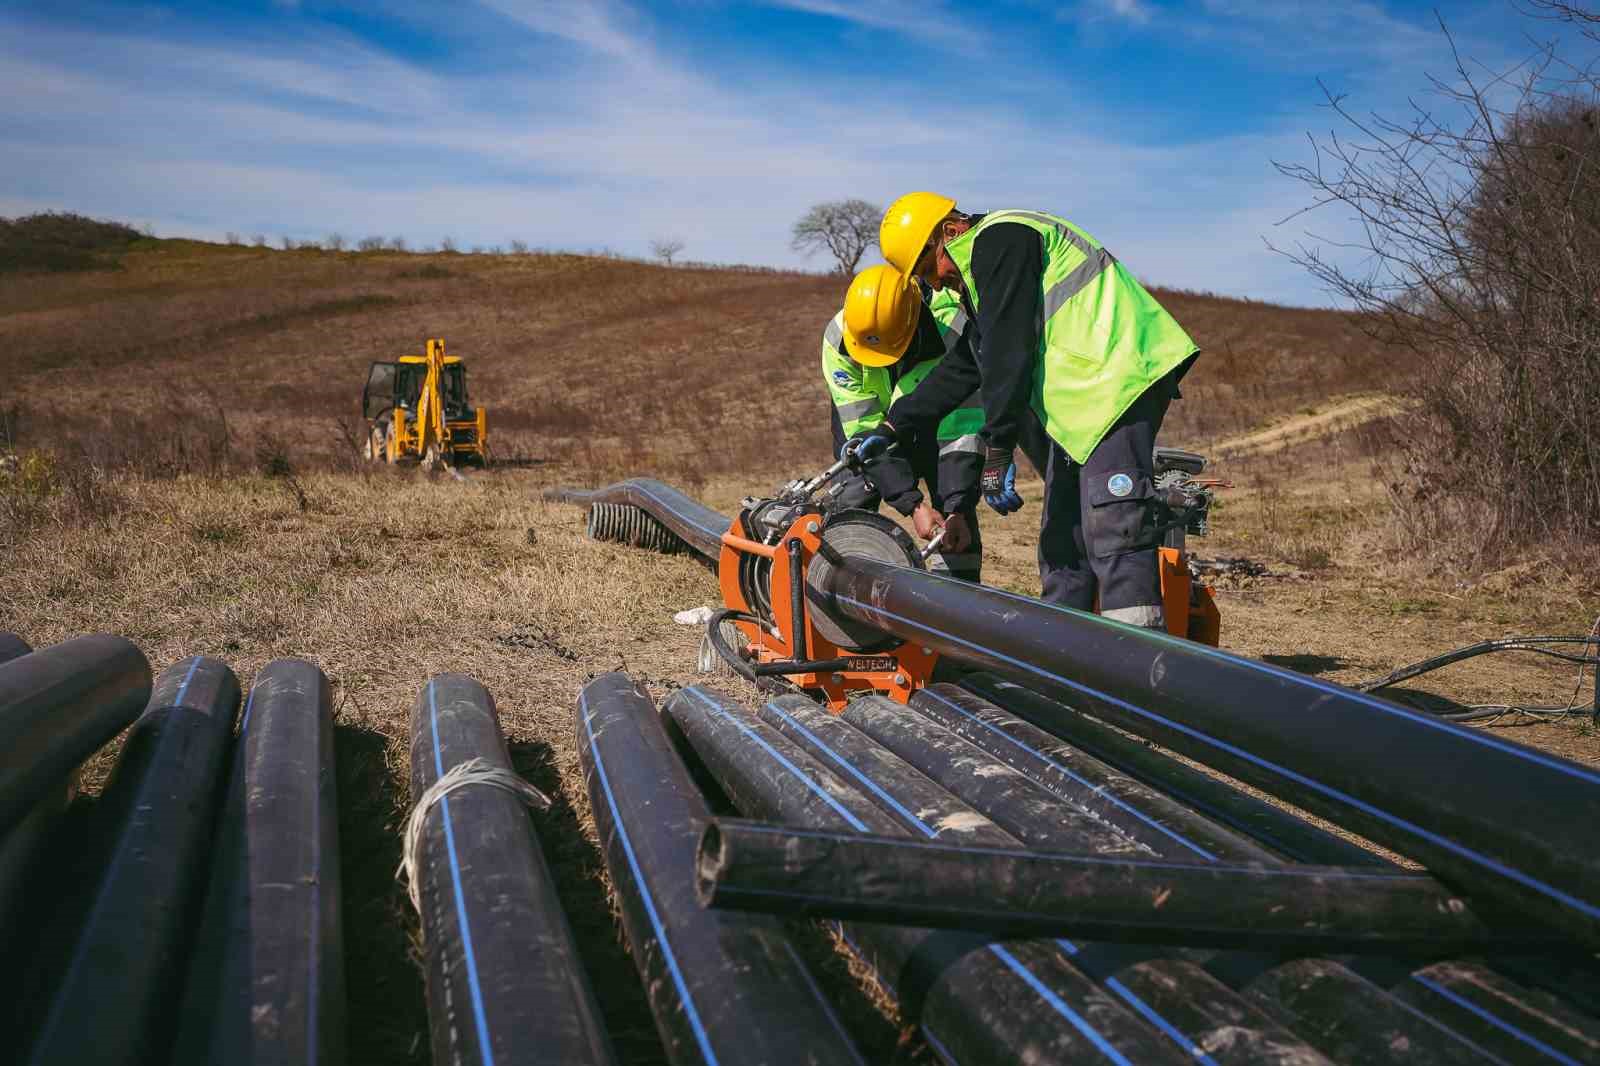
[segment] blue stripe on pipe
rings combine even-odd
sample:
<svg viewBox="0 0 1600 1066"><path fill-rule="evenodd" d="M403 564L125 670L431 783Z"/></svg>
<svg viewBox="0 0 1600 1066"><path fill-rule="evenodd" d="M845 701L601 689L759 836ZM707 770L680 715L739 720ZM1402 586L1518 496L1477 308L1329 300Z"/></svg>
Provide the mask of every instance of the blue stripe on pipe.
<svg viewBox="0 0 1600 1066"><path fill-rule="evenodd" d="M184 696L201 660L201 656L195 656L191 661L190 666L181 684L173 701L174 706L183 706Z"/></svg>
<svg viewBox="0 0 1600 1066"><path fill-rule="evenodd" d="M1198 1061L1213 1066L1218 1066L1201 1046L1197 1044L1158 1013L1114 976L1105 979L1106 985L1127 1002L1144 1018ZM1054 942L1069 956L1076 955L1079 949L1072 941L1058 938Z"/></svg>
<svg viewBox="0 0 1600 1066"><path fill-rule="evenodd" d="M1416 974L1412 979L1431 991L1466 1010L1549 1058L1566 1066L1581 1066L1577 1061L1451 990L1432 979Z"/></svg>
<svg viewBox="0 0 1600 1066"><path fill-rule="evenodd" d="M837 599L946 639L1119 707L1131 713L1157 722L1209 745L1273 772L1353 807L1563 904L1592 919L1600 919L1600 908L1509 866L1329 786L1184 724L1044 669L923 623L916 622L889 610L836 594Z"/></svg>
<svg viewBox="0 0 1600 1066"><path fill-rule="evenodd" d="M849 825L858 832L867 832L868 828L859 818L843 806L814 780L776 750L765 740L721 706L694 688L689 688L681 691L700 700L715 713L727 719L747 737L788 770L846 820Z"/></svg>
<svg viewBox="0 0 1600 1066"><path fill-rule="evenodd" d="M1037 994L1109 1059L1120 1066L1133 1066L1130 1060L1123 1055L1083 1018L1075 1012L1053 991L1042 982L1005 948L998 944L990 944L988 949L1024 981Z"/></svg>
<svg viewBox="0 0 1600 1066"><path fill-rule="evenodd" d="M959 1062L943 1043L937 1037L925 1023L921 1028L922 1035L941 1061L951 1066L959 1066Z"/></svg>
<svg viewBox="0 0 1600 1066"><path fill-rule="evenodd" d="M478 1041L485 1066L493 1066L494 1058L487 1025L486 1014L476 964L469 922L465 907L460 871L453 835L448 796L441 796L439 801L441 810L455 899L455 907L462 938L470 995ZM437 729L437 716L434 684L431 679L427 685L431 727L437 779L445 776Z"/></svg>
<svg viewBox="0 0 1600 1066"><path fill-rule="evenodd" d="M922 689L924 694L945 704L964 717L974 722L1013 745L1034 755L1074 781L1090 789L1096 794L1209 861L1216 861L1216 856L1127 802L1086 780L1064 765L1044 753L967 711L952 701L929 689Z"/></svg>
<svg viewBox="0 0 1600 1066"><path fill-rule="evenodd" d="M766 706L774 711L798 730L834 762L875 795L930 839L937 838L937 831L919 818L874 781L854 766L796 719L774 703L769 702Z"/></svg>
<svg viewBox="0 0 1600 1066"><path fill-rule="evenodd" d="M1195 653L1356 702L1388 715L1482 745L1599 786L1600 775L1585 767L1550 758L1540 753L1498 739L1485 733L1441 720L1433 715L1412 710L1367 694L1277 666L1231 655L1213 647L1174 636L1164 631L1128 625L1114 620L991 587L984 590L1005 598L1081 618L1091 618L1101 623L1115 625L1162 641L1190 653ZM971 584L929 571L919 571L927 576L956 583L970 589Z"/></svg>
<svg viewBox="0 0 1600 1066"><path fill-rule="evenodd" d="M603 759L592 728L592 716L588 710L585 694L580 691L579 699L585 731L598 776L612 814L612 821L622 845L635 883L669 971L701 1052L709 1066L717 1066L717 1059L678 964L665 928L641 871L604 767Z"/></svg>

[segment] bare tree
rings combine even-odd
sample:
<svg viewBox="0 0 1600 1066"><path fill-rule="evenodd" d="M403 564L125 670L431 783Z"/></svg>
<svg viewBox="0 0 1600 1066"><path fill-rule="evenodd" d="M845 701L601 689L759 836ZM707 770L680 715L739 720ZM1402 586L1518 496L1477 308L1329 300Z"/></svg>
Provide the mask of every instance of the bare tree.
<svg viewBox="0 0 1600 1066"><path fill-rule="evenodd" d="M341 234L335 233L331 233L324 239L323 246L328 250L337 252L345 250L346 245L346 240Z"/></svg>
<svg viewBox="0 0 1600 1066"><path fill-rule="evenodd" d="M383 238L378 236L368 236L360 239L357 243L357 250L364 252L380 251L384 248L385 242Z"/></svg>
<svg viewBox="0 0 1600 1066"><path fill-rule="evenodd" d="M268 240L266 236L261 234L255 234L252 239L253 246L259 248L266 248L268 245Z"/></svg>
<svg viewBox="0 0 1600 1066"><path fill-rule="evenodd" d="M883 213L880 207L859 199L816 204L793 226L792 248L809 256L824 250L835 258L839 274L850 274L854 272L862 256L875 240Z"/></svg>
<svg viewBox="0 0 1600 1066"><path fill-rule="evenodd" d="M226 244L232 246L242 245L242 241L240 237L237 233L231 231L226 234L224 239Z"/></svg>
<svg viewBox="0 0 1600 1066"><path fill-rule="evenodd" d="M512 254L520 255L524 255L528 253L528 246L525 241L518 239L513 239L508 243Z"/></svg>
<svg viewBox="0 0 1600 1066"><path fill-rule="evenodd" d="M1362 313L1375 333L1414 355L1411 367L1399 367L1390 388L1417 398L1420 412L1399 428L1403 466L1391 486L1414 543L1454 552L1468 546L1483 565L1502 552L1537 542L1589 542L1600 532L1600 360L1600 115L1595 108L1600 79L1547 46L1512 72L1486 72L1457 54L1449 79L1430 78L1433 96L1402 119L1355 114L1330 92L1329 104L1350 132L1312 141L1312 162L1277 165L1311 189L1314 208L1334 205L1351 215L1358 234L1350 240L1301 242L1285 254ZM1535 1L1535 9L1577 21L1567 5Z"/></svg>
<svg viewBox="0 0 1600 1066"><path fill-rule="evenodd" d="M408 246L405 238L401 236L396 236L389 239L388 246L392 251L403 252L407 251Z"/></svg>
<svg viewBox="0 0 1600 1066"><path fill-rule="evenodd" d="M456 253L458 249L457 245L453 238L447 235L441 239L439 246L441 251L445 253Z"/></svg>
<svg viewBox="0 0 1600 1066"><path fill-rule="evenodd" d="M296 242L292 237L285 235L280 235L280 245L283 250L290 251L296 249Z"/></svg>
<svg viewBox="0 0 1600 1066"><path fill-rule="evenodd" d="M673 265L674 257L684 249L686 245L683 239L675 237L659 237L651 240L650 245L652 254L669 266Z"/></svg>

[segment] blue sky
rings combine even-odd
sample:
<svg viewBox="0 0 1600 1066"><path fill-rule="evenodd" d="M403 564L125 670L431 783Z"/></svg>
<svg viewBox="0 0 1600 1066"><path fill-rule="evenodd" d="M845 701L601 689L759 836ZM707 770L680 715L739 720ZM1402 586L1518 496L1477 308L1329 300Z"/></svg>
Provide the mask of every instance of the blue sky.
<svg viewBox="0 0 1600 1066"><path fill-rule="evenodd" d="M825 267L788 249L788 226L813 202L855 196L882 204L910 188L943 190L969 209L1021 207L1054 211L1085 227L1149 282L1304 304L1328 303L1315 284L1262 243L1348 232L1348 220L1328 211L1281 222L1308 200L1271 162L1307 160L1306 133L1330 128L1318 79L1364 108L1396 112L1451 60L1429 4L1106 0L965 5L909 0L686 0L672 5L604 0L377 0L362 4L293 0L186 3L0 2L0 215L61 208L151 225L160 235L403 235L416 247L451 237L462 247L524 241L536 247L647 253L651 237L679 236L694 260ZM1438 4L1464 52L1498 68L1532 50L1524 34L1551 35L1500 0Z"/></svg>

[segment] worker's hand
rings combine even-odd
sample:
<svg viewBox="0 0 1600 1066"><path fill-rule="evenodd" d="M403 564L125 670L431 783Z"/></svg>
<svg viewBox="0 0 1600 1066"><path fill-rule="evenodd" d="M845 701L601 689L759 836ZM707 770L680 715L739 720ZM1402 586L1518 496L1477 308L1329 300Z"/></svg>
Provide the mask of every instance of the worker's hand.
<svg viewBox="0 0 1600 1066"><path fill-rule="evenodd" d="M840 453L840 459L845 460L853 458L858 464L864 464L882 455L895 445L897 439L894 427L885 422L863 436L858 436L846 442Z"/></svg>
<svg viewBox="0 0 1600 1066"><path fill-rule="evenodd" d="M985 461L981 477L980 488L986 503L999 514L1007 515L1020 509L1024 502L1015 489L1016 466L1011 450L988 447L985 453Z"/></svg>
<svg viewBox="0 0 1600 1066"><path fill-rule="evenodd" d="M972 542L971 530L964 515L958 512L944 515L945 536L939 547L940 552L959 553L970 547Z"/></svg>
<svg viewBox="0 0 1600 1066"><path fill-rule="evenodd" d="M911 516L915 532L920 539L927 540L937 533L943 521L939 512L925 501L918 504Z"/></svg>

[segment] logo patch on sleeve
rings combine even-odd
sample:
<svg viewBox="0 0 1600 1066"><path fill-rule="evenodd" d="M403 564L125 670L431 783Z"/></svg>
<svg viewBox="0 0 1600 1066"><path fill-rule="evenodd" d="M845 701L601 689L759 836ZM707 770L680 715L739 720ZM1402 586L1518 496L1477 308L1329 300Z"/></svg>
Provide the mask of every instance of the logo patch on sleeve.
<svg viewBox="0 0 1600 1066"><path fill-rule="evenodd" d="M842 387L850 387L853 383L853 379L849 372L843 369L837 369L832 372L832 376L835 383Z"/></svg>
<svg viewBox="0 0 1600 1066"><path fill-rule="evenodd" d="M1134 482L1127 474L1119 473L1111 476L1107 483L1108 490L1114 496L1119 498L1128 496L1133 490Z"/></svg>

